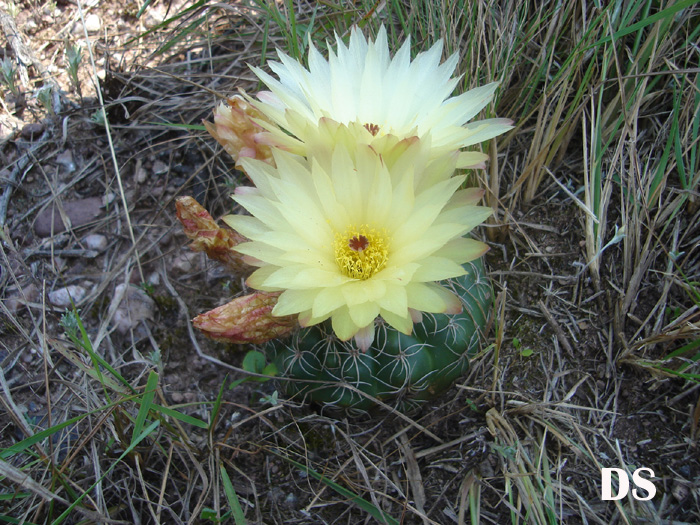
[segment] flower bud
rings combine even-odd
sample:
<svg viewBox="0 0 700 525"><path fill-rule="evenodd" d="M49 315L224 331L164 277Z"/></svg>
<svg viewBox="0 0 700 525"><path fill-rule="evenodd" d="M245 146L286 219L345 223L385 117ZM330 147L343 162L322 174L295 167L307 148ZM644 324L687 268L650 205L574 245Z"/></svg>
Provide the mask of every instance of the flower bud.
<svg viewBox="0 0 700 525"><path fill-rule="evenodd" d="M277 302L280 292L257 292L250 295L239 297L228 303L196 317L193 321L193 325L209 337L216 340L237 344L261 344L272 339L284 337L290 333L297 324L296 316L275 317L271 312Z"/></svg>
<svg viewBox="0 0 700 525"><path fill-rule="evenodd" d="M274 162L270 146L264 135L264 130L254 119L270 122L268 118L240 95L236 95L227 99L227 103L221 103L214 112L214 124L204 121L203 123L208 132L221 144L226 152L234 158L237 168L241 157L247 157L262 160L274 166Z"/></svg>
<svg viewBox="0 0 700 525"><path fill-rule="evenodd" d="M204 251L208 257L222 263L234 272L239 272L248 267L243 261L243 256L234 250L234 247L247 239L231 229L220 228L209 213L193 198L189 196L183 196L176 199L177 218L181 223L188 238L193 241L190 246L193 251Z"/></svg>

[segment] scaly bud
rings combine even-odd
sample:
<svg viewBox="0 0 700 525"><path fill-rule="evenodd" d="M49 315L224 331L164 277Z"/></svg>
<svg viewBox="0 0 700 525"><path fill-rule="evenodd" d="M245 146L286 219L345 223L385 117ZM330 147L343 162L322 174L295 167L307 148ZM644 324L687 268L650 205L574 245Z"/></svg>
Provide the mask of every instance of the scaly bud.
<svg viewBox="0 0 700 525"><path fill-rule="evenodd" d="M275 317L270 313L276 304L280 293L257 292L250 295L239 297L228 303L196 317L193 321L193 325L209 337L216 340L237 344L261 344L272 339L284 337L292 331L297 324L296 316Z"/></svg>
<svg viewBox="0 0 700 525"><path fill-rule="evenodd" d="M224 264L232 271L237 273L248 267L243 261L243 256L234 250L234 247L247 239L231 229L220 228L209 213L193 198L189 196L183 196L176 200L177 217L183 226L185 233L192 242L190 246L193 251L204 251L208 257Z"/></svg>
<svg viewBox="0 0 700 525"><path fill-rule="evenodd" d="M222 145L224 149L236 161L236 166L240 168L239 164L240 158L247 157L262 160L274 166L274 162L270 146L264 135L264 130L254 119L270 122L268 118L240 95L236 95L227 99L227 103L221 103L214 112L214 124L204 121L203 123L208 132Z"/></svg>

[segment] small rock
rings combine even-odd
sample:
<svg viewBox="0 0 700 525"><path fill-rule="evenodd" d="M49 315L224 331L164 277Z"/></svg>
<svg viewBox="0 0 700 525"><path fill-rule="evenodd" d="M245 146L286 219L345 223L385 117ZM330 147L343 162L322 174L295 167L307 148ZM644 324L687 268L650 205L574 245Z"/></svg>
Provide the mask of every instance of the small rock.
<svg viewBox="0 0 700 525"><path fill-rule="evenodd" d="M70 174L76 170L76 166L73 160L73 155L71 150L66 150L60 154L55 158L56 163L66 168Z"/></svg>
<svg viewBox="0 0 700 525"><path fill-rule="evenodd" d="M152 171L155 175L159 175L164 174L168 171L168 166L163 162L159 160L157 160L153 163L152 167Z"/></svg>
<svg viewBox="0 0 700 525"><path fill-rule="evenodd" d="M82 240L86 248L90 250L94 250L100 252L106 248L108 243L107 239L104 235L100 234L90 234Z"/></svg>
<svg viewBox="0 0 700 525"><path fill-rule="evenodd" d="M87 292L82 286L74 285L70 285L53 291L48 293L49 300L54 306L61 307L67 307L71 306L71 298L74 304L76 304L80 302L86 296Z"/></svg>
<svg viewBox="0 0 700 525"><path fill-rule="evenodd" d="M70 227L75 228L84 225L94 220L101 214L102 206L102 199L95 197L63 202L63 209L70 222ZM34 229L37 235L41 237L45 237L66 231L66 227L62 219L57 206L53 204L40 212L37 216L34 223Z"/></svg>
<svg viewBox="0 0 700 525"><path fill-rule="evenodd" d="M158 286L160 283L160 274L157 272L152 272L152 273L148 275L147 280L148 283L154 286Z"/></svg>
<svg viewBox="0 0 700 525"><path fill-rule="evenodd" d="M28 140L33 140L41 135L44 131L44 125L39 122L37 123L33 123L25 124L22 129L21 133L22 137Z"/></svg>
<svg viewBox="0 0 700 525"><path fill-rule="evenodd" d="M113 317L113 322L119 332L123 334L127 333L131 329L136 328L142 320L154 320L155 301L141 289L127 284L122 283L116 287L114 296L109 310L115 309L115 313Z"/></svg>
<svg viewBox="0 0 700 525"><path fill-rule="evenodd" d="M199 266L200 254L196 252L189 252L186 251L182 252L172 260L170 268L181 273L189 273L197 270Z"/></svg>
<svg viewBox="0 0 700 525"><path fill-rule="evenodd" d="M22 28L26 33L31 34L35 34L38 29L38 25L35 19L31 18L25 22L25 23Z"/></svg>
<svg viewBox="0 0 700 525"><path fill-rule="evenodd" d="M85 18L85 27L88 32L96 32L100 30L102 26L101 18L95 13L89 13Z"/></svg>
<svg viewBox="0 0 700 525"><path fill-rule="evenodd" d="M171 398L172 402L177 403L182 403L184 400L184 396L182 393L178 392L174 392L171 394Z"/></svg>
<svg viewBox="0 0 700 525"><path fill-rule="evenodd" d="M7 140L14 139L22 131L20 131L24 126L24 122L13 115L4 114L0 113L0 140Z"/></svg>
<svg viewBox="0 0 700 525"><path fill-rule="evenodd" d="M26 302L36 302L39 296L38 289L35 284L30 284L22 289L22 292L14 293L6 300L5 304L12 315L16 314L22 305L23 306Z"/></svg>
<svg viewBox="0 0 700 525"><path fill-rule="evenodd" d="M688 487L681 483L676 480L672 487L672 494L674 498L678 501L684 501L688 497L689 491Z"/></svg>
<svg viewBox="0 0 700 525"><path fill-rule="evenodd" d="M165 14L161 12L159 8L161 6L157 6L154 8L148 10L145 14L143 21L144 27L147 29L151 29L161 23L165 20Z"/></svg>
<svg viewBox="0 0 700 525"><path fill-rule="evenodd" d="M111 204L117 197L116 193L110 192L106 194L105 194L103 198L102 199L103 206L107 206ZM127 201L131 200L132 199L127 199Z"/></svg>
<svg viewBox="0 0 700 525"><path fill-rule="evenodd" d="M148 173L146 169L142 166L142 161L139 159L137 162L134 172L135 177L137 184L142 184L147 181L148 177Z"/></svg>

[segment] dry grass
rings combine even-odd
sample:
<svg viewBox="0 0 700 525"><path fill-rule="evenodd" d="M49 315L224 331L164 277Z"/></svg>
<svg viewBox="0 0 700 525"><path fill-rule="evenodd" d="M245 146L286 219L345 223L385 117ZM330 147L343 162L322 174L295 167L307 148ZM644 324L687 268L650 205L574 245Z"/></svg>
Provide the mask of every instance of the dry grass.
<svg viewBox="0 0 700 525"><path fill-rule="evenodd" d="M91 35L94 70L84 41L80 93L63 70L63 38L85 39L69 28L80 12L63 6L58 39L41 20L49 4L25 2L16 17L22 29L39 19L39 29L23 37L45 65L59 65L54 75L64 91L61 110L53 117L33 97L41 82L24 85L24 103L3 87L2 120L43 121L43 132L30 140L19 133L2 138L0 357L0 521L11 523L497 523L699 523L700 469L696 450L700 424L700 204L698 7L692 2L569 3L555 11L545 3L363 1L357 2L259 2L251 7L203 2L148 7L139 19L133 7L108 2L88 10L114 23ZM230 161L199 126L218 100L240 87L255 90L258 84L244 64L265 62L276 46L303 57L309 36L320 46L335 31L344 36L354 23L373 33L383 21L395 43L410 34L416 51L444 37L447 54L458 51L464 89L495 79L502 81L496 101L484 114L514 118L517 129L487 146L491 159L489 173L477 174L497 215L485 233L493 247L488 258L497 294L494 336L457 387L411 421L393 416L363 420L329 419L295 399L276 398L274 382L240 382L242 355L195 335L188 319L241 291L241 276L228 276L199 257L189 257L174 215L174 197L192 193L218 217L229 208L228 193L238 180ZM657 494L651 501L600 501L600 468L617 467L630 472L641 465L655 470ZM92 222L46 238L33 234L32 223L39 211L57 203L63 222L66 207L81 197L106 197L109 203ZM153 301L151 313L122 333L116 329L123 284L141 285ZM84 287L85 297L73 297L79 315L49 302L48 293L72 284ZM87 233L105 234L108 246L96 251L84 245ZM66 150L73 151L74 172L57 160ZM101 103L93 82L100 67L109 71L100 80ZM144 27L145 15L159 10L163 16Z"/></svg>

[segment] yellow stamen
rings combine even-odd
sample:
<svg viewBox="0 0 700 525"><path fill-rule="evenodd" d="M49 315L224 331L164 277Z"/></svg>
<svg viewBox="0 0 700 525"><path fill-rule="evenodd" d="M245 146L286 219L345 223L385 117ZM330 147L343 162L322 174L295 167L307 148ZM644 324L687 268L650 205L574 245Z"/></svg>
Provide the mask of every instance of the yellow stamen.
<svg viewBox="0 0 700 525"><path fill-rule="evenodd" d="M350 227L342 234L337 234L334 243L335 257L342 274L355 279L366 280L385 267L388 257L388 245L385 232L376 230L365 225L358 227Z"/></svg>

